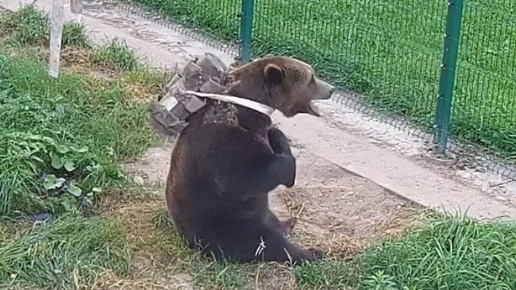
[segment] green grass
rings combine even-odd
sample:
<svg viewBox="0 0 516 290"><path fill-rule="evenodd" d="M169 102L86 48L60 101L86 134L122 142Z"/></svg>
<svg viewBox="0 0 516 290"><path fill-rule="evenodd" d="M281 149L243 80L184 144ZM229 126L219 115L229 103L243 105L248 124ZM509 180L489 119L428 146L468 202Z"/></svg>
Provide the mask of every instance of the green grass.
<svg viewBox="0 0 516 290"><path fill-rule="evenodd" d="M322 75L340 87L362 93L366 101L389 112L408 116L410 120L428 130L433 126L438 88L447 6L447 1L401 0L390 1L310 0L265 0L255 2L254 36L253 51L256 56L270 53L296 56L313 64ZM475 142L500 152L510 159L516 157L516 143L514 139L516 124L516 104L514 97L516 82L514 75L516 64L513 60L514 46L516 39L516 23L513 16L516 11L516 4L508 0L467 0L464 18L457 84L453 114L452 134L465 140ZM217 1L155 0L134 1L160 11L176 20L202 29L226 41L238 41L240 0Z"/></svg>
<svg viewBox="0 0 516 290"><path fill-rule="evenodd" d="M95 50L93 52L90 57L93 62L97 64L105 65L114 64L120 69L126 71L136 71L139 65L137 57L135 55L129 48L125 42L116 38L111 41Z"/></svg>
<svg viewBox="0 0 516 290"><path fill-rule="evenodd" d="M0 286L4 289L11 286L45 289L77 289L82 286L91 286L101 279L101 275L113 274L121 276L128 275L131 261L128 242L125 235L126 229L123 223L119 221L94 218L87 219L78 215L70 214L62 216L57 220L50 224L31 226L26 225L24 229L20 229L20 223L8 222L3 222L0 226L4 226L9 235L0 235Z"/></svg>
<svg viewBox="0 0 516 290"><path fill-rule="evenodd" d="M420 228L410 232L399 239L387 241L368 249L349 263L328 261L319 265L305 265L296 271L301 287L307 289L341 289L345 286L360 290L380 289L387 290L429 290L440 289L457 290L466 289L503 290L516 289L516 283L514 279L516 272L516 227L515 223L493 222L482 223L469 218L458 216L439 216L432 218Z"/></svg>
<svg viewBox="0 0 516 290"><path fill-rule="evenodd" d="M63 71L58 79L50 78L46 71L46 63L31 51L31 47L44 47L44 43L35 39L46 39L48 31L41 35L21 38L17 32L32 26L34 31L45 31L41 26L49 24L42 20L49 16L30 5L1 19L0 23L10 23L10 33L3 42L3 47L0 51L0 116L4 125L0 127L0 215L47 212L54 213L67 212L74 204L75 199L89 204L93 195L103 189L119 187L128 184L119 165L120 161L138 155L155 141L152 131L146 119L146 105L138 99L138 94L127 80L145 76L138 86L143 90L155 90L162 78L136 65L136 58L131 50L114 42L92 49L80 26L68 25L68 43L76 48L89 49L93 59L100 55L106 56L100 65L120 66L120 71L113 79L105 79L94 76L88 70L94 71L97 67L85 68L81 71ZM18 45L23 38L25 47Z"/></svg>
<svg viewBox="0 0 516 290"><path fill-rule="evenodd" d="M0 182L2 206L0 208L0 216L15 211L30 212L47 211L58 212L63 210L60 195L61 183L73 182L86 193L98 188L117 186L125 182L118 163L126 158L138 155L154 141L151 129L146 120L146 112L143 104L130 99L130 95L118 80L108 82L74 73L63 72L59 79L53 79L48 76L45 64L28 57L18 57L14 58L0 54L0 117L6 125L0 128ZM44 175L51 175L65 180L47 180Z"/></svg>
<svg viewBox="0 0 516 290"><path fill-rule="evenodd" d="M113 193L126 193L131 186L120 166L120 162L138 155L156 141L146 117L146 97L156 92L164 81L164 77L139 65L133 52L117 40L100 46L90 44L82 26L74 23L67 23L64 30L63 45L68 56L74 55L68 63L74 69L62 66L59 78L55 79L48 76L45 56L48 48L49 28L49 16L29 4L15 13L0 15L0 157L0 289L88 289L111 278L117 279L127 277L131 269L131 248L127 236L127 220L101 217L86 217L97 204L99 193L106 197ZM42 213L51 214L55 219L47 223L31 223L23 220ZM112 75L104 76L101 72L106 68L118 68ZM73 61L79 62L75 68Z"/></svg>
<svg viewBox="0 0 516 290"><path fill-rule="evenodd" d="M49 15L38 9L34 4L25 6L16 13L8 14L0 19L0 35L8 35L9 44L28 45L41 45L48 44L50 40L50 19ZM84 32L84 27L80 24L71 22L64 25L63 30L62 44L65 46L89 47L88 40Z"/></svg>
<svg viewBox="0 0 516 290"><path fill-rule="evenodd" d="M92 47L86 35L84 26L81 23L73 22L70 23L66 23L63 28L63 32L62 45L69 47L88 48Z"/></svg>

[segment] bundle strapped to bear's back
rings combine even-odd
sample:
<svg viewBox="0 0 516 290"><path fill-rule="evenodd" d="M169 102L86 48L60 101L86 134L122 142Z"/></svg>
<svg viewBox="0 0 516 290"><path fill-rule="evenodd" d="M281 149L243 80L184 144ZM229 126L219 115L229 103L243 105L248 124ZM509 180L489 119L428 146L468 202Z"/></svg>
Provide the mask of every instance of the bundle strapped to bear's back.
<svg viewBox="0 0 516 290"><path fill-rule="evenodd" d="M191 93L192 92L201 92L219 94L224 92L228 68L221 60L211 53L206 53L201 58L190 60L180 72L176 74L166 86L166 93L159 101L151 100L149 108L149 113L150 121L154 128L160 133L169 136L178 135L188 124L188 119L189 115L197 111L206 105L205 100Z"/></svg>
<svg viewBox="0 0 516 290"><path fill-rule="evenodd" d="M229 72L229 68L217 57L210 53L205 53L202 57L189 61L185 66L182 71L176 74L167 85L165 94L159 101L151 100L149 108L149 119L154 128L160 133L167 136L174 136L179 134L188 124L188 119L191 114L199 110L206 105L205 98L232 103L249 108L268 115L272 113L274 109L266 105L250 100L227 95L228 86L232 85L232 80L228 80Z"/></svg>

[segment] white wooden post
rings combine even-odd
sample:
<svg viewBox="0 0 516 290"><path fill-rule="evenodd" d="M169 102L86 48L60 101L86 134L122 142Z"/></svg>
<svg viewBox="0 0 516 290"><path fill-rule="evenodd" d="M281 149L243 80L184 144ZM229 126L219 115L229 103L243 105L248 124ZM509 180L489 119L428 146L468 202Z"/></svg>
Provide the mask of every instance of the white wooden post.
<svg viewBox="0 0 516 290"><path fill-rule="evenodd" d="M49 76L56 78L59 76L60 57L62 36L64 21L64 0L53 0L51 24L50 41L49 71Z"/></svg>

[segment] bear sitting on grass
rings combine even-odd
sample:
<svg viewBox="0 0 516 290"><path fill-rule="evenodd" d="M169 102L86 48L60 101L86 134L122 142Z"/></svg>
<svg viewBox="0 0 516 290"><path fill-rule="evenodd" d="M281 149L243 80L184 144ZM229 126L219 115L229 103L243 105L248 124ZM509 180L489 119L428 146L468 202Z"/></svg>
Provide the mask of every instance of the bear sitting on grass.
<svg viewBox="0 0 516 290"><path fill-rule="evenodd" d="M207 105L189 117L189 124L179 136L173 149L166 187L166 199L168 210L180 235L187 241L188 245L216 258L243 263L261 261L291 262L298 265L303 261L312 261L322 257L322 252L316 249L304 249L288 241L285 235L294 227L295 219L282 221L269 209L268 193L279 185L290 187L294 186L296 174L296 160L292 154L286 137L283 132L272 126L271 116L246 107L226 102L207 100ZM301 113L319 116L311 100L330 98L333 87L317 78L311 66L298 60L286 57L267 56L229 71L228 95L252 100L269 106L280 111L288 118Z"/></svg>

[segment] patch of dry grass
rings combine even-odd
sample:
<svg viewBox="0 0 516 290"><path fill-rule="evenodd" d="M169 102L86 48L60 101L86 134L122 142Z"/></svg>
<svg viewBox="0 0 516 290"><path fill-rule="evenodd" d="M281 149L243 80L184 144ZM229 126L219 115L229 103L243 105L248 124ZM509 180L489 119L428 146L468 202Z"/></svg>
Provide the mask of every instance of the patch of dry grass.
<svg viewBox="0 0 516 290"><path fill-rule="evenodd" d="M330 251L328 258L320 263L307 264L295 270L288 266L276 263L260 263L244 265L216 262L200 255L195 251L188 249L183 241L178 235L166 211L164 198L153 193L138 193L111 194L102 200L101 215L107 217L117 217L127 222L128 228L127 237L131 244L133 264L130 277L126 279L106 276L102 284L109 289L117 289L122 286L126 289L166 289L172 285L187 287L182 289L323 289L321 282L329 287L346 287L356 274L348 263L365 249L385 237L392 238L398 237L411 227L417 224L418 217L423 215L421 211L413 208L401 208L376 227L373 237L368 241L336 236L332 239L324 240L309 234L310 230L303 227L303 223L296 225L296 238L306 245L319 244ZM313 287L305 283L307 279L313 282Z"/></svg>
<svg viewBox="0 0 516 290"><path fill-rule="evenodd" d="M354 230L341 225L334 226L329 224L322 228L309 221L322 219L318 216L312 216L306 212L305 205L293 191L287 190L282 193L282 200L291 217L295 217L299 220L294 230L295 237L301 244L312 247L318 247L326 251L329 259L333 259L348 260L382 239L397 238L411 229L419 225L419 223L427 214L427 212L418 207L410 206L402 206L393 210L385 219L378 223L368 224L367 235L360 235L355 233Z"/></svg>

